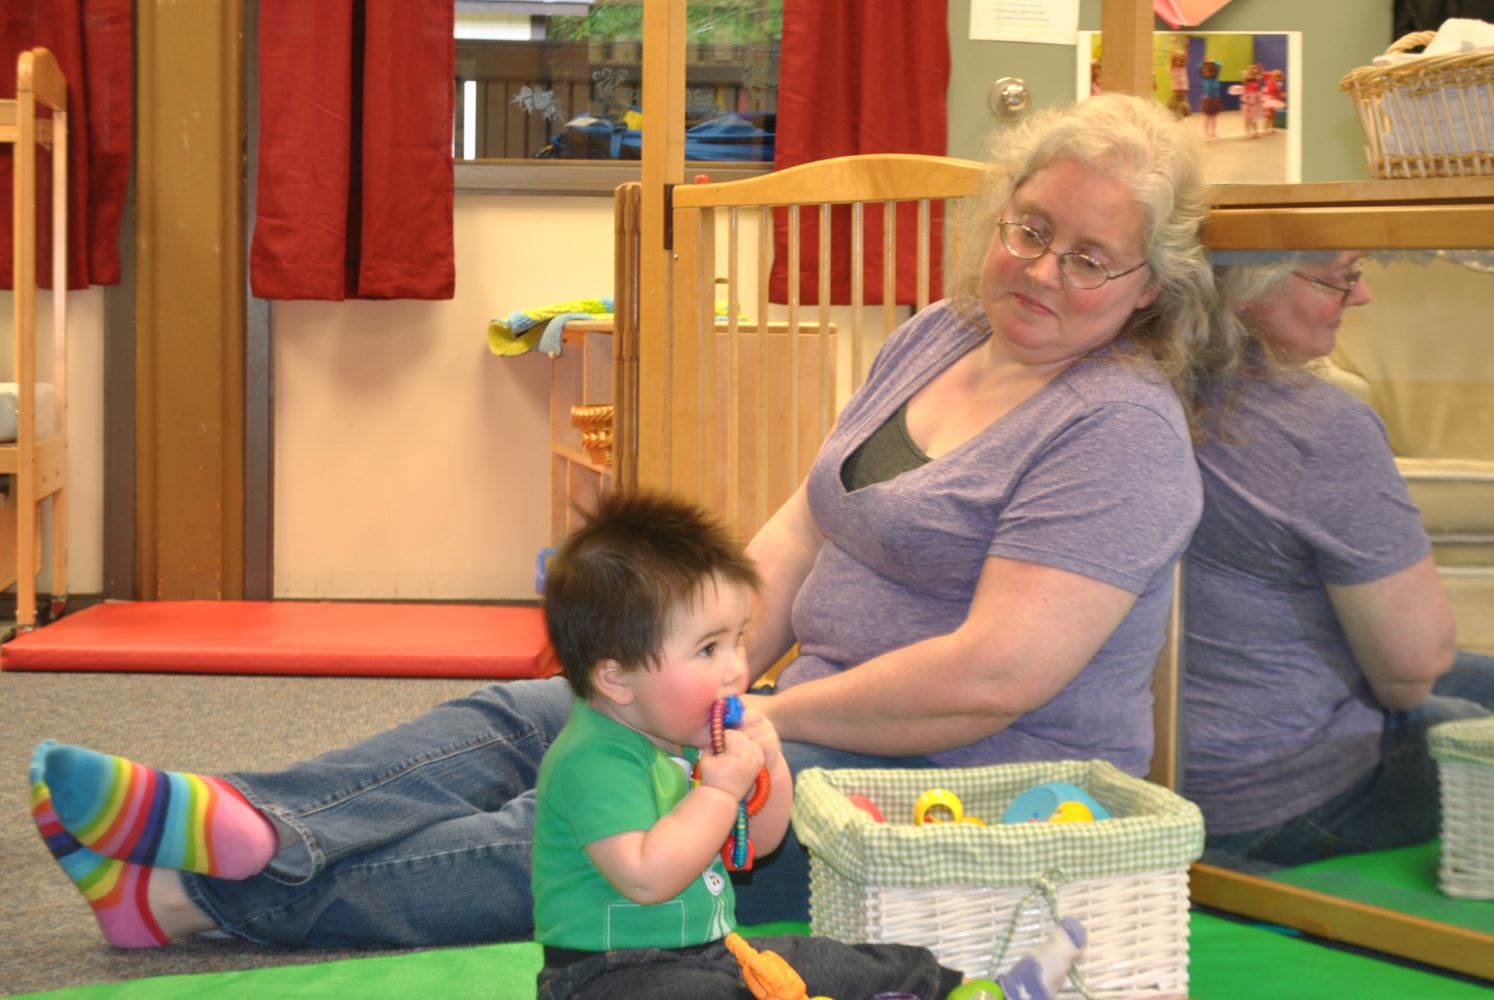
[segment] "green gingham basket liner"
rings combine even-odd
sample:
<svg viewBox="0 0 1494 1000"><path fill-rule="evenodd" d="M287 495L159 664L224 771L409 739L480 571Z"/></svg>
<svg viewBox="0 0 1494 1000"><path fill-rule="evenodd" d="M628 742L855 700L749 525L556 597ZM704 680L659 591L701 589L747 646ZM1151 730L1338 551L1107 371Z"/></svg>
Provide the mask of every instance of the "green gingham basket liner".
<svg viewBox="0 0 1494 1000"><path fill-rule="evenodd" d="M793 817L796 835L809 851L843 878L860 886L921 887L954 883L993 886L1027 886L1061 872L1066 880L1100 878L1186 866L1199 858L1203 847L1203 819L1197 806L1166 789L1131 777L1103 760L1022 763L963 769L843 770L807 769L797 777ZM1068 782L1086 790L1110 812L1112 818L1097 822L1000 824L1000 816L1017 796L1033 786L1052 781ZM979 817L989 825L957 824L911 825L916 800L923 792L944 787L960 797L966 815ZM867 795L889 820L879 824L846 798L850 794Z"/></svg>
<svg viewBox="0 0 1494 1000"><path fill-rule="evenodd" d="M1428 731L1428 745L1433 757L1440 761L1459 761L1464 763L1494 765L1494 717L1487 717L1453 721L1437 724Z"/></svg>

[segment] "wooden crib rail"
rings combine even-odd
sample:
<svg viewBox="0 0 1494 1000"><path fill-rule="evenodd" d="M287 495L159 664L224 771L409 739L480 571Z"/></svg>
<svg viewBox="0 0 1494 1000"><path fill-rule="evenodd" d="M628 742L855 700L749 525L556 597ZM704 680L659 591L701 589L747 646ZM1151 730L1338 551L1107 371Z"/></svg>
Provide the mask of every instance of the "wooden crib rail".
<svg viewBox="0 0 1494 1000"><path fill-rule="evenodd" d="M972 193L988 168L975 160L913 154L866 154L825 159L790 167L776 172L729 183L687 185L674 189L674 208L753 207L817 203L838 204L962 197Z"/></svg>
<svg viewBox="0 0 1494 1000"><path fill-rule="evenodd" d="M880 340L912 309L923 308L938 291L930 285L935 248L947 241L933 208L977 192L990 169L975 161L909 154L875 154L827 159L740 181L676 186L671 193L673 252L670 322L666 331L641 331L641 354L666 369L662 398L640 401L640 475L696 498L720 511L745 538L755 531L797 485L849 392L859 384ZM768 277L774 264L773 223L776 214L785 220L786 303L770 303ZM914 302L897 304L898 238L915 240ZM818 215L816 273L801 278L801 220ZM831 211L849 214L849 246L831 248ZM849 302L831 307L832 269L849 273ZM881 264L880 293L867 294L868 264ZM881 225L905 206L898 226ZM815 294L802 294L806 280Z"/></svg>
<svg viewBox="0 0 1494 1000"><path fill-rule="evenodd" d="M67 93L66 82L54 55L46 48L38 48L19 54L17 67L18 95L29 91L37 101L57 111L67 111Z"/></svg>

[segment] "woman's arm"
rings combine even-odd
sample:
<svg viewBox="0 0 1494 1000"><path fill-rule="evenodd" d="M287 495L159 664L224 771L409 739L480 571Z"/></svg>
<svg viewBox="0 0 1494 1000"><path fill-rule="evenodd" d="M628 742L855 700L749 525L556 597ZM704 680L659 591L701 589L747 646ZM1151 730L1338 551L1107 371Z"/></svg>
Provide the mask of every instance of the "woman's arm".
<svg viewBox="0 0 1494 1000"><path fill-rule="evenodd" d="M747 636L750 677L755 680L776 663L795 641L790 618L795 597L811 569L824 541L810 510L806 485L802 484L757 533L747 547L747 553L754 560L763 580L763 592L756 597Z"/></svg>
<svg viewBox="0 0 1494 1000"><path fill-rule="evenodd" d="M1450 669L1455 653L1455 620L1431 556L1427 556L1405 569L1370 583L1351 585L1326 585L1327 593L1352 652L1379 702L1391 711L1407 711L1423 701L1438 678Z"/></svg>
<svg viewBox="0 0 1494 1000"><path fill-rule="evenodd" d="M996 733L1021 716L1047 703L1082 671L1134 606L1136 594L1070 571L1006 558L987 558L966 620L953 632L894 650L839 674L799 684L770 697L752 698L785 740L804 741L855 752L891 755L923 755L965 746Z"/></svg>

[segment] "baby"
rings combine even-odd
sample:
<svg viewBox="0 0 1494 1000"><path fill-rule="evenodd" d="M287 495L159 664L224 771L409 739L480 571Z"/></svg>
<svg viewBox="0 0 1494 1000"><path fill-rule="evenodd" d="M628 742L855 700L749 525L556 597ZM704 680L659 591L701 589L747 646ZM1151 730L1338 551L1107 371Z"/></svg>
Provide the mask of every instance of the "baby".
<svg viewBox="0 0 1494 1000"><path fill-rule="evenodd" d="M759 576L741 548L723 527L693 505L655 494L608 496L551 560L546 578L546 617L553 648L577 697L569 721L544 758L538 778L533 863L536 938L544 945L544 966L538 978L541 999L635 996L658 998L750 995L725 940L735 929L734 892L721 854L735 830L741 801L751 796L761 803L746 825L752 855L774 851L787 829L793 781L772 724L758 711L745 710L739 728L722 732L722 753L710 753L712 706L746 689L748 672L743 640ZM805 981L807 992L847 1000L891 991L938 999L961 984L961 972L944 967L924 948L885 944L849 945L826 938L786 935L750 941L753 948L776 952ZM1083 929L1069 920L1039 951L1004 976L1007 995L1040 998L1056 993L1083 944Z"/></svg>

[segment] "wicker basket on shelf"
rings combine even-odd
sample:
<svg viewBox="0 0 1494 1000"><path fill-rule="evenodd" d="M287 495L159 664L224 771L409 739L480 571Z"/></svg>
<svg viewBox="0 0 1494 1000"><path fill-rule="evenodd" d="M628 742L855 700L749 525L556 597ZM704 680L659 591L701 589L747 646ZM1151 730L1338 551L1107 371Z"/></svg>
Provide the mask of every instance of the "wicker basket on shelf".
<svg viewBox="0 0 1494 1000"><path fill-rule="evenodd" d="M571 406L571 421L580 431L580 444L594 464L606 466L612 463L614 404L585 404Z"/></svg>
<svg viewBox="0 0 1494 1000"><path fill-rule="evenodd" d="M1353 97L1366 141L1366 152L1370 174L1380 179L1494 175L1494 50L1486 49L1471 52L1429 56L1390 65L1357 68L1343 77L1339 86ZM1436 32L1424 31L1406 35L1387 48L1387 54L1402 53L1428 44Z"/></svg>
<svg viewBox="0 0 1494 1000"><path fill-rule="evenodd" d="M1429 748L1438 765L1441 798L1442 834L1439 882L1444 894L1460 898L1494 899L1494 717L1445 722L1432 727L1428 736Z"/></svg>
<svg viewBox="0 0 1494 1000"><path fill-rule="evenodd" d="M975 978L1006 970L1048 937L1059 917L1075 917L1087 928L1089 941L1076 973L1090 996L1102 998L1186 997L1189 922L1188 865L1201 855L1204 833L1198 807L1168 790L1132 777L1103 761L1056 761L960 769L858 770L807 769L797 777L793 829L810 854L810 913L813 932L851 942L904 943L929 947L943 964ZM1110 811L1112 817L1097 822L1004 824L996 822L1019 794L1053 780L1079 786ZM966 814L988 820L988 825L954 823L914 826L911 821L918 797L934 787L955 792ZM880 824L850 801L850 794L866 795L890 821ZM1073 980L1059 996L1080 996Z"/></svg>

